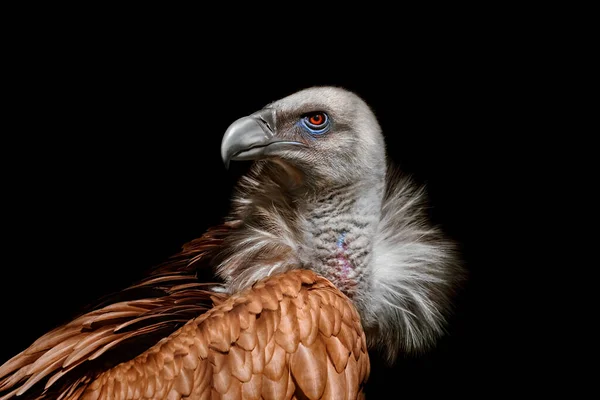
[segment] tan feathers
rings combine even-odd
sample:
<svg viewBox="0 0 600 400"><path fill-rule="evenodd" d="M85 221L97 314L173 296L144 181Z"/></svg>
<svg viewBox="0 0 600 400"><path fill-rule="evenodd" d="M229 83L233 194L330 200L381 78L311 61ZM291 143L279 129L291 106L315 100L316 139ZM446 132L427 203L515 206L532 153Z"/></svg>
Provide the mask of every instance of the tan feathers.
<svg viewBox="0 0 600 400"><path fill-rule="evenodd" d="M193 398L250 399L269 398L280 399L303 398L315 399L328 398L356 398L368 378L369 360L362 330L356 311L348 299L333 287L331 283L309 271L291 271L258 283L253 288L233 296L196 319L191 321L169 337L138 357L101 374L84 390L82 399L184 398L193 394ZM318 322L318 335L311 335L313 322ZM344 315L350 316L348 323L342 321Z"/></svg>
<svg viewBox="0 0 600 400"><path fill-rule="evenodd" d="M369 360L364 336L357 312L351 302L328 281L308 270L296 270L268 278L255 284L252 288L230 297L197 318L191 320L172 334L138 356L94 376L85 376L62 390L62 399L180 399L184 398L237 399L288 399L297 398L320 399L354 399L360 394L369 374ZM53 370L55 363L70 365L91 351L84 349L98 340L85 339L73 344L67 335L60 335L63 339L35 363L28 367L29 372L39 367ZM101 338L106 328L94 332ZM33 376L40 381L44 376L42 372ZM20 390L25 391L32 385L24 385Z"/></svg>

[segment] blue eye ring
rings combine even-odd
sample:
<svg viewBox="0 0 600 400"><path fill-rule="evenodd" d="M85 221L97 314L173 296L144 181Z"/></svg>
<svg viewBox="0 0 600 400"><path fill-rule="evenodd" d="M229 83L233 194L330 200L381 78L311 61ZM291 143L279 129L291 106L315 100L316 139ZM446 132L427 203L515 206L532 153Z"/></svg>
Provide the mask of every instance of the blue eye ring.
<svg viewBox="0 0 600 400"><path fill-rule="evenodd" d="M302 117L300 121L301 126L311 134L316 135L321 135L329 131L331 125L329 118L327 114L323 112L313 112Z"/></svg>

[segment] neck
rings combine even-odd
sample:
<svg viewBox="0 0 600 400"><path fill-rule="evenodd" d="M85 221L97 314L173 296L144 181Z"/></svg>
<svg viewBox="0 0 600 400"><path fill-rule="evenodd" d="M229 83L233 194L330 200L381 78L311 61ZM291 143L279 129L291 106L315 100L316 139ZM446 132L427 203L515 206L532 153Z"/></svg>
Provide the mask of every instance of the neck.
<svg viewBox="0 0 600 400"><path fill-rule="evenodd" d="M350 297L357 299L363 297L356 294L368 292L371 281L369 263L372 257L373 240L379 223L385 183L385 174L362 184L341 184L325 189L307 189L301 185L288 185L288 182L302 182L289 178L290 172L274 163L259 163L241 182L234 200L234 208L230 218L241 221L241 228L228 236L217 270L232 291L241 289L266 276L296 268L311 269L329 279Z"/></svg>
<svg viewBox="0 0 600 400"><path fill-rule="evenodd" d="M359 290L364 290L370 281L369 264L372 255L373 239L380 219L384 185L383 179L379 182L371 182L367 185L363 184L347 184L328 189L308 200L302 213L304 217L304 230L303 247L298 251L302 264L334 282L336 286L350 297L354 297Z"/></svg>

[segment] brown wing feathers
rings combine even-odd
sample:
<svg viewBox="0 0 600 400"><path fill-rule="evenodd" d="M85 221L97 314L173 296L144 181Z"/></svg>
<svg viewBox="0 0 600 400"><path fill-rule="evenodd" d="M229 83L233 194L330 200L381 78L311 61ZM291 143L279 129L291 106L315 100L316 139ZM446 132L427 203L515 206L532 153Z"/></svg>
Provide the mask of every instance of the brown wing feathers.
<svg viewBox="0 0 600 400"><path fill-rule="evenodd" d="M329 282L309 271L293 271L256 283L253 288L229 297L208 290L207 284L197 283L196 270L202 267L203 260L214 256L227 232L236 227L236 221L208 231L206 235L186 245L180 254L154 270L147 279L114 296L108 297L91 311L41 337L27 349L0 367L0 399L12 398L77 399L248 398L310 398L356 399L369 374L369 363L364 336L358 315L351 302Z"/></svg>
<svg viewBox="0 0 600 400"><path fill-rule="evenodd" d="M308 271L292 271L258 283L251 289L231 297L201 316L191 321L141 355L103 373L84 389L81 399L123 399L146 398L150 399L211 398L234 399L276 399L307 398L356 399L369 374L369 361L364 334L356 311L350 301L327 281Z"/></svg>

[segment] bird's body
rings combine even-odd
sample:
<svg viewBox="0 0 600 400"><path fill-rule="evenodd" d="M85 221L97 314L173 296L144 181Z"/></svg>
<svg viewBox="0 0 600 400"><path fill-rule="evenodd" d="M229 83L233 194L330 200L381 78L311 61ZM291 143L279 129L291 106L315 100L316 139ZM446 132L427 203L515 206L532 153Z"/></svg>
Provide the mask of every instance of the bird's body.
<svg viewBox="0 0 600 400"><path fill-rule="evenodd" d="M226 223L186 246L181 254L155 271L150 277L82 317L87 329L74 324L66 335L59 329L0 367L0 393L9 398L18 393L52 394L56 388L67 397L96 398L101 393L120 393L122 398L164 398L177 386L170 398L196 393L191 399L210 394L236 399L249 390L258 397L247 395L242 398L356 398L368 376L367 345L382 348L391 361L401 349L409 351L425 348L441 334L458 273L453 244L425 219L425 191L387 165L383 136L373 113L361 98L341 88L309 88L268 105L262 110L231 125L223 138L222 155L226 163L238 159L257 159L250 173L241 179ZM287 352L283 361L275 361L280 370L266 377L264 366L253 357L251 370L247 352L256 351L237 327L242 318L233 304L241 298L257 324L278 323L278 328L264 327L269 334L262 338L260 352L265 352L270 342ZM193 279L198 268L213 267L224 284L210 287ZM169 389L153 387L149 397L139 397L151 376L161 376L173 385ZM319 326L318 341L302 342L309 329L301 321L314 313L320 315L318 323L312 318L311 332ZM276 294L265 292L264 279L276 286L295 279L297 283ZM225 364L232 370L245 367L235 381L218 374ZM331 344L331 318L343 347ZM128 387L117 386L111 378L128 375ZM129 358L119 359L115 354L134 347ZM261 383L247 381L249 370ZM152 289L153 297L145 297L141 289ZM179 366L165 366L164 357ZM351 325L347 314L357 314ZM185 365L197 367L186 372ZM310 373L321 371L318 379ZM149 362L152 356L162 362ZM93 324L89 318L102 320Z"/></svg>

